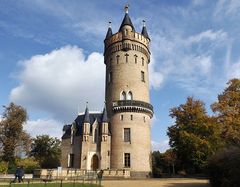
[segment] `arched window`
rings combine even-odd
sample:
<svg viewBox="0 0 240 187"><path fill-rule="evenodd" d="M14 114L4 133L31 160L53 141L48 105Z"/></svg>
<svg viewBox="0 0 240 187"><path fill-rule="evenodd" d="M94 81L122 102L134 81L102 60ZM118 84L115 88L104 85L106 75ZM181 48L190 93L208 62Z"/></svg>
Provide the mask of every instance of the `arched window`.
<svg viewBox="0 0 240 187"><path fill-rule="evenodd" d="M127 95L127 100L132 100L133 98L132 92L130 90Z"/></svg>
<svg viewBox="0 0 240 187"><path fill-rule="evenodd" d="M126 100L126 93L127 92L123 91L120 96L120 100Z"/></svg>

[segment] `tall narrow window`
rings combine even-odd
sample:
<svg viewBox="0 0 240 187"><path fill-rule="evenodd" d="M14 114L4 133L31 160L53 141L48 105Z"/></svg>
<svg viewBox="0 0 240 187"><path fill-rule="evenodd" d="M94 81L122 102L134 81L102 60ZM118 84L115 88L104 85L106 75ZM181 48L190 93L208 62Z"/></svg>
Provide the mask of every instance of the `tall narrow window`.
<svg viewBox="0 0 240 187"><path fill-rule="evenodd" d="M145 123L146 121L146 117L144 115L143 120Z"/></svg>
<svg viewBox="0 0 240 187"><path fill-rule="evenodd" d="M117 64L119 64L119 57L121 56L117 55L116 58Z"/></svg>
<svg viewBox="0 0 240 187"><path fill-rule="evenodd" d="M74 166L74 154L69 154L68 157L68 166L69 168L73 168Z"/></svg>
<svg viewBox="0 0 240 187"><path fill-rule="evenodd" d="M145 76L143 71L141 71L141 81L144 82L145 82Z"/></svg>
<svg viewBox="0 0 240 187"><path fill-rule="evenodd" d="M128 63L128 58L129 54L125 54L126 59L126 63Z"/></svg>
<svg viewBox="0 0 240 187"><path fill-rule="evenodd" d="M129 91L127 95L127 100L132 100L133 99L133 95L131 91Z"/></svg>
<svg viewBox="0 0 240 187"><path fill-rule="evenodd" d="M142 66L144 66L144 58L142 56Z"/></svg>
<svg viewBox="0 0 240 187"><path fill-rule="evenodd" d="M124 142L130 142L131 141L130 132L130 128L124 128Z"/></svg>
<svg viewBox="0 0 240 187"><path fill-rule="evenodd" d="M120 100L126 100L126 93L127 92L123 91L120 96Z"/></svg>
<svg viewBox="0 0 240 187"><path fill-rule="evenodd" d="M111 83L112 81L112 72L109 72L108 77L108 83Z"/></svg>
<svg viewBox="0 0 240 187"><path fill-rule="evenodd" d="M124 167L129 168L130 168L131 164L130 161L130 153L125 153L124 156Z"/></svg>
<svg viewBox="0 0 240 187"><path fill-rule="evenodd" d="M97 128L95 128L94 133L94 143L97 143L98 139L98 132Z"/></svg>
<svg viewBox="0 0 240 187"><path fill-rule="evenodd" d="M137 64L137 57L139 56L135 55L134 54L135 60L135 64Z"/></svg>
<svg viewBox="0 0 240 187"><path fill-rule="evenodd" d="M123 115L121 114L120 116L120 120L123 121Z"/></svg>
<svg viewBox="0 0 240 187"><path fill-rule="evenodd" d="M133 120L133 115L132 116L131 114L130 119Z"/></svg>

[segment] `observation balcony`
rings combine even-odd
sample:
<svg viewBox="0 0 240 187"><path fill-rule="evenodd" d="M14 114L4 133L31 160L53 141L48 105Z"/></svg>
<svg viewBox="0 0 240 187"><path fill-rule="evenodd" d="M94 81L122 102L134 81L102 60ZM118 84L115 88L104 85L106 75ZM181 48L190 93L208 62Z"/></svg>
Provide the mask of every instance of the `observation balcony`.
<svg viewBox="0 0 240 187"><path fill-rule="evenodd" d="M154 112L153 111L153 106L150 104L142 101L134 100L120 100L116 101L113 101L113 105L112 110L115 112L143 112L149 114L151 118L152 117Z"/></svg>

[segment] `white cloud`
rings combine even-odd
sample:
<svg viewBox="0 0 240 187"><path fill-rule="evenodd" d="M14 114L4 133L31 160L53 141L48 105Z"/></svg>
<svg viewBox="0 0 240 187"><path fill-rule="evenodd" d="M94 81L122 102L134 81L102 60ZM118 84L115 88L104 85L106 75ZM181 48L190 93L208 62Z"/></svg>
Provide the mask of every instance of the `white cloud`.
<svg viewBox="0 0 240 187"><path fill-rule="evenodd" d="M231 16L229 15L239 14L240 8L240 1L238 0L219 0L217 4L216 5L215 11L214 12L214 16L220 16L220 17L224 15Z"/></svg>
<svg viewBox="0 0 240 187"><path fill-rule="evenodd" d="M74 115L76 115L78 106L80 106L80 111L83 111L87 100L89 103L89 108L95 110L101 110L104 102L104 86L105 66L103 62L103 55L99 53L93 52L86 58L83 52L83 50L75 46L66 46L59 49L54 50L51 52L44 55L36 55L29 59L21 62L23 69L17 77L20 83L19 86L11 90L10 100L26 107L36 109L50 113L53 118L63 120L73 120Z"/></svg>
<svg viewBox="0 0 240 187"><path fill-rule="evenodd" d="M153 140L151 141L152 147L152 151L157 151L164 152L171 147L169 145L169 140L165 140L158 142Z"/></svg>
<svg viewBox="0 0 240 187"><path fill-rule="evenodd" d="M62 138L61 137L62 133L62 129L63 125L62 123L52 119L39 119L35 120L31 120L27 121L25 125L24 126L24 130L26 130L32 137L36 137L37 135L41 135L46 134L52 137Z"/></svg>
<svg viewBox="0 0 240 187"><path fill-rule="evenodd" d="M228 80L231 79L236 78L240 78L240 59L238 62L234 63L228 65L226 69L227 74L227 78Z"/></svg>

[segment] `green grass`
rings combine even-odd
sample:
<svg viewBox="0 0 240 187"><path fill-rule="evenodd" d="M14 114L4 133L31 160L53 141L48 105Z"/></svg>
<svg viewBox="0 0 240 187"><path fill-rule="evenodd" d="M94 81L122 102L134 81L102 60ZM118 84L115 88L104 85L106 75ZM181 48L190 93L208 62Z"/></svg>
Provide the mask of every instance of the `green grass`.
<svg viewBox="0 0 240 187"><path fill-rule="evenodd" d="M26 183L13 183L10 185L0 185L0 187L11 187L9 186L14 187L61 187L61 183L53 183L49 182L51 183L28 183L30 184ZM83 183L62 183L62 187L96 187L99 185L89 183L81 184Z"/></svg>

